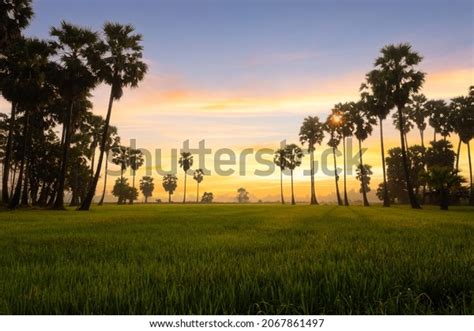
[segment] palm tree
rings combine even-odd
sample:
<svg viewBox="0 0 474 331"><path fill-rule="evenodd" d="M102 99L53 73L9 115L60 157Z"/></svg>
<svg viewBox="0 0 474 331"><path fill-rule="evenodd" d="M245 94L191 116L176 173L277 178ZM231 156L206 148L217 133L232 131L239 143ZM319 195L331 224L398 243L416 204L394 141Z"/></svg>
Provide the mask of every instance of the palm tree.
<svg viewBox="0 0 474 331"><path fill-rule="evenodd" d="M349 202L347 192L347 173L346 150L346 138L352 136L354 128L354 124L350 118L350 113L355 106L354 102L344 103L344 104L340 103L335 105L333 111L340 116L339 124L341 131L342 136L343 152L343 159L344 163L343 167L344 173L343 181L344 187L344 205L349 207Z"/></svg>
<svg viewBox="0 0 474 331"><path fill-rule="evenodd" d="M311 183L311 200L310 204L315 205L319 204L316 198L315 190L314 175L315 171L314 166L314 153L316 144L320 144L324 138L324 127L317 116L307 116L304 120L300 130L299 136L301 144L304 145L306 142L308 145L308 151L310 154L310 161Z"/></svg>
<svg viewBox="0 0 474 331"><path fill-rule="evenodd" d="M143 165L144 161L143 153L138 149L130 149L129 156L130 162L130 166L132 170L133 179L132 184L132 188L135 189L135 181L136 171ZM133 200L129 200L132 202L133 204Z"/></svg>
<svg viewBox="0 0 474 331"><path fill-rule="evenodd" d="M101 61L97 61L101 78L111 87L108 108L100 146L99 158L95 175L91 183L87 194L79 210L89 210L91 204L93 199L99 178L106 146L113 104L114 100L118 100L122 97L124 88L129 86L133 88L138 86L138 84L144 77L147 71L147 65L142 60L142 52L143 48L141 45L142 36L139 34L134 34L134 28L130 25L124 25L113 23L106 23L104 26L105 42L102 46L106 53L106 56Z"/></svg>
<svg viewBox="0 0 474 331"><path fill-rule="evenodd" d="M275 152L274 157L274 162L280 169L280 183L281 203L285 205L283 190L283 172L286 168L286 151L284 148L280 148Z"/></svg>
<svg viewBox="0 0 474 331"><path fill-rule="evenodd" d="M390 97L390 88L384 78L383 73L379 70L371 70L366 76L366 82L361 85L361 97L365 104L369 113L378 118L380 134L381 155L383 175L383 207L390 207L390 200L387 182L385 158L385 154L383 134L383 120L385 120L390 113L390 111L394 106L393 100Z"/></svg>
<svg viewBox="0 0 474 331"><path fill-rule="evenodd" d="M56 192L56 198L53 209L63 209L65 183L71 137L75 126L74 120L80 120L74 115L75 104L79 102L88 96L91 89L97 85L99 80L92 66L95 58L100 55L101 51L97 46L98 40L97 34L87 29L76 26L63 21L60 27L51 29L51 35L59 41L56 43L59 53L59 70L57 83L59 94L66 100L68 104L63 117L63 131L64 137L62 147L62 154L61 165Z"/></svg>
<svg viewBox="0 0 474 331"><path fill-rule="evenodd" d="M394 127L398 130L402 130L405 142L405 144L408 149L409 143L408 145L407 134L414 128L414 124L412 121L409 113L410 111L408 107L405 107L402 111L402 119L404 124L403 129L401 128L398 113L394 113L392 116L393 122Z"/></svg>
<svg viewBox="0 0 474 331"><path fill-rule="evenodd" d="M3 55L5 50L8 46L13 44L15 40L21 36L21 30L27 27L34 14L31 0L15 0L11 1L2 1L0 8L0 54Z"/></svg>
<svg viewBox="0 0 474 331"><path fill-rule="evenodd" d="M376 123L376 118L371 114L363 101L358 101L360 102L354 103L348 115L348 119L354 126L354 136L358 139L359 149L359 168L361 173L360 176L362 184L361 188L363 199L364 206L370 206L367 198L367 185L365 185L363 181L365 180L366 176L365 172L367 168L364 166L362 154L362 142L367 139L370 134L372 133L373 127Z"/></svg>
<svg viewBox="0 0 474 331"><path fill-rule="evenodd" d="M199 203L199 186L202 181L204 177L204 173L203 169L198 169L194 171L193 178L197 183L197 190L196 203Z"/></svg>
<svg viewBox="0 0 474 331"><path fill-rule="evenodd" d="M117 128L114 126L109 126L108 131L108 138L106 144L105 152L106 154L106 158L104 174L104 180L103 189L100 201L99 201L98 205L101 206L103 205L105 198L106 189L108 173L109 155L112 149L117 147L120 146L120 138L117 134Z"/></svg>
<svg viewBox="0 0 474 331"><path fill-rule="evenodd" d="M117 146L112 149L113 156L112 161L115 164L120 166L120 169L121 173L120 177L123 181L124 176L123 175L125 171L130 165L130 148L129 148L125 146Z"/></svg>
<svg viewBox="0 0 474 331"><path fill-rule="evenodd" d="M458 134L460 141L467 144L470 181L470 197L469 201L472 206L474 203L474 193L472 169L472 165L470 149L470 142L474 137L474 88L470 86L470 92L468 96L463 96L452 99L451 106L452 111L451 120L454 131ZM459 171L459 147L456 159L456 170Z"/></svg>
<svg viewBox="0 0 474 331"><path fill-rule="evenodd" d="M140 189L145 198L145 203L149 202L148 201L148 198L151 197L153 192L154 188L153 178L149 176L143 176L141 180L140 181Z"/></svg>
<svg viewBox="0 0 474 331"><path fill-rule="evenodd" d="M412 96L407 107L406 107L408 114L409 121L415 124L420 133L421 145L424 149L425 146L424 141L424 132L427 126L426 120L429 116L428 111L425 106L427 99L423 94L417 94Z"/></svg>
<svg viewBox="0 0 474 331"><path fill-rule="evenodd" d="M389 45L382 48L380 57L375 60L375 71L378 72L384 85L388 88L384 90L388 93L387 97L392 100L397 109L398 115L403 168L405 176L408 194L412 208L419 209L421 207L415 196L410 178L409 162L405 143L404 134L405 121L404 120L403 111L410 98L410 96L418 92L423 84L425 74L417 69L417 65L421 62L422 58L418 53L414 52L409 44L401 44L397 45Z"/></svg>
<svg viewBox="0 0 474 331"><path fill-rule="evenodd" d="M434 131L434 136L433 140L436 141L436 137L437 133L441 134L441 135L445 141L453 130L450 119L450 108L444 100L430 100L425 103L426 110L429 115L429 124L433 127Z"/></svg>
<svg viewBox="0 0 474 331"><path fill-rule="evenodd" d="M186 188L187 174L188 170L192 167L193 163L193 156L188 152L183 152L182 151L181 156L179 159L179 164L182 169L183 167L184 175L185 175L184 182L184 192L183 203L186 203Z"/></svg>
<svg viewBox="0 0 474 331"><path fill-rule="evenodd" d="M459 187L465 180L460 176L456 170L454 170L450 167L440 166L437 165L430 168L423 176L429 187L439 195L439 202L441 210L448 210L450 197L450 192L452 188Z"/></svg>
<svg viewBox="0 0 474 331"><path fill-rule="evenodd" d="M290 170L291 180L291 190L292 196L291 205L295 205L294 189L293 178L293 172L295 168L301 165L303 156L304 156L302 151L300 147L299 147L295 144L290 144L285 147L285 161L286 167Z"/></svg>
<svg viewBox="0 0 474 331"><path fill-rule="evenodd" d="M338 184L339 178L337 167L336 156L336 151L339 144L342 138L342 134L340 128L340 123L341 119L340 115L336 112L332 112L327 118L325 125L325 131L329 133L330 137L328 142L328 146L332 147L333 153L334 169L334 173L335 181L337 202L339 206L344 205L341 198Z"/></svg>
<svg viewBox="0 0 474 331"><path fill-rule="evenodd" d="M168 174L164 176L163 179L162 185L166 192L168 192L169 196L169 198L168 202L171 203L171 195L173 194L177 187L177 183L178 179L175 175L169 174Z"/></svg>

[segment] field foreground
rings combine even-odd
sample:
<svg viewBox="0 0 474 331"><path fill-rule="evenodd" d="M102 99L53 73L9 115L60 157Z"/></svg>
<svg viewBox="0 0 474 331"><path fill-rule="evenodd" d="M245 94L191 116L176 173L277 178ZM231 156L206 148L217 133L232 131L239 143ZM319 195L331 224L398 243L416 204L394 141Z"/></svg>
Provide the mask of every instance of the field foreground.
<svg viewBox="0 0 474 331"><path fill-rule="evenodd" d="M459 207L444 213L436 209L412 210L405 207L381 208L317 206L242 205L136 205L96 207L90 212L17 211L0 213L0 314L345 314L474 314L474 208Z"/></svg>

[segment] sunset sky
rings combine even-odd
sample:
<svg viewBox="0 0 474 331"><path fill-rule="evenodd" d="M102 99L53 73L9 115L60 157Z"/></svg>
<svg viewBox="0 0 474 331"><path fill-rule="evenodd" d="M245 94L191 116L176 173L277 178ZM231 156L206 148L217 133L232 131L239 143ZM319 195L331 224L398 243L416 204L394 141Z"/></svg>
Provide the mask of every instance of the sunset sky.
<svg viewBox="0 0 474 331"><path fill-rule="evenodd" d="M214 152L220 148L230 148L238 155L245 148L279 148L280 141L297 142L300 123L307 115L316 115L324 120L334 103L357 100L359 87L384 44L409 42L424 58L420 68L428 74L422 92L429 98L450 98L467 93L468 86L474 84L474 5L472 1L275 1L268 0L210 1L199 0L155 1L68 0L54 1L34 0L35 17L26 32L29 36L46 37L51 26L57 26L62 19L99 30L105 20L130 23L144 36L144 56L149 66L149 73L138 89L125 91L124 97L114 106L112 121L117 127L124 143L136 138L138 147L153 151L158 148L163 150L163 168L170 169L169 153L172 148L181 148L183 141L188 140L191 148L197 148L201 139ZM212 191L218 201L232 201L238 188L243 186L250 192L252 200L275 201L279 199L279 172L269 177L257 177L253 175L254 168L267 169L249 156L246 176L235 174L226 178L215 174L204 178L200 192ZM364 162L373 165L375 173L371 185L371 200L381 178L379 136L377 127L374 133L365 143L367 150ZM334 179L319 173L316 179L317 196L323 201L334 201ZM302 170L309 167L309 157L297 172L295 185L298 201L309 200L309 177L302 176ZM94 113L105 114L109 87L102 86L93 92ZM400 144L389 118L384 124L387 149ZM166 199L159 175L153 172L156 184L153 199ZM354 176L349 176L350 197L355 201L361 199ZM463 146L461 164L462 171L467 171L467 149ZM183 172L179 170L179 186L174 199L181 200ZM410 144L420 143L418 131L414 131L407 137ZM195 183L189 180L189 198L195 200ZM9 106L3 99L0 103L0 111L8 112ZM289 177L285 177L287 200L290 194ZM207 168L212 168L212 155L206 158ZM317 150L317 156L327 147L325 142ZM427 130L426 139L431 139L433 131ZM137 176L145 174L143 168Z"/></svg>

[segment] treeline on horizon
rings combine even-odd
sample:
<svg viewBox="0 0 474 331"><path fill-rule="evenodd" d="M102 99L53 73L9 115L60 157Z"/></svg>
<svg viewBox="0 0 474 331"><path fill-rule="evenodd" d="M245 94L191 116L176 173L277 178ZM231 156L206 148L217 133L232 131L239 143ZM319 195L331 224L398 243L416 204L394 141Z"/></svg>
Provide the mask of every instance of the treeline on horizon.
<svg viewBox="0 0 474 331"><path fill-rule="evenodd" d="M103 164L109 157L121 168L121 176L116 180L112 193L120 203L133 202L138 196L134 175L143 163L143 156L140 151L122 145L117 128L110 125L114 101L120 100L126 87L136 88L147 72L147 66L143 61L142 36L134 31L133 26L114 23L105 23L102 31L98 32L66 22L52 28L48 41L22 36L22 30L27 27L33 15L31 0L16 0L0 4L0 93L11 105L10 115L0 114L0 149L3 164L2 189L2 203L12 209L22 206L34 205L56 209L64 209L66 191L71 195L70 206L77 206L79 210L88 210L96 193L98 181L104 169L104 184L99 205L103 204L106 191L108 161ZM370 190L371 166L363 162L362 144L371 135L375 125L379 124L383 181L378 187L377 194L385 206L395 203L409 203L415 209L423 203L439 204L445 210L450 203L474 203L470 142L474 135L474 87L466 88L466 95L451 99L449 103L443 100L428 100L421 92L426 74L417 69L423 58L408 44L384 46L360 89L360 101L335 104L326 120L320 120L316 115L305 118L300 130L300 143L309 151L311 168L311 204L317 204L314 161L316 148L326 137L334 155L334 174L337 204L349 205L346 186L345 140L352 135L358 140L360 161L356 170L364 205L369 206L367 194ZM295 144L289 144L275 153L274 161L281 171L281 202L285 203L283 192L283 171L289 170L291 175L291 201L294 205L293 172L301 163L303 155L302 147ZM110 86L110 95L106 118L92 113L91 92L102 82ZM383 143L383 123L393 110L393 124L400 133L400 147L389 149L386 158ZM460 144L466 144L468 149L469 181L459 175ZM336 152L341 143L344 157L343 197L339 188L339 174L337 170ZM180 165L184 172L184 202L186 202L186 177L192 166L192 154L181 153ZM163 177L162 185L169 195L169 203L177 185L176 173ZM154 189L153 177L145 176L140 181L140 190L147 201ZM407 133L416 127L420 133L420 145L408 145ZM196 202L199 202L199 184L203 179L202 169L196 169L192 177L197 183ZM435 133L432 141L425 145L424 131L429 123ZM458 135L459 141L456 153L447 138L452 134ZM128 166L132 169L132 186L123 175ZM212 202L214 195L206 191L200 202Z"/></svg>

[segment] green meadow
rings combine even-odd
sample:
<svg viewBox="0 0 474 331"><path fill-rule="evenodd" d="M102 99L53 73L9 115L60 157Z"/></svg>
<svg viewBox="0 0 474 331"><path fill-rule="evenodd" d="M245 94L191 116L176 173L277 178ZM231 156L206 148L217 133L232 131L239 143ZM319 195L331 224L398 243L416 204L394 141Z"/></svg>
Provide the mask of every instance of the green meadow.
<svg viewBox="0 0 474 331"><path fill-rule="evenodd" d="M448 213L428 207L422 210L413 210L406 207L365 207L253 205L146 205L93 207L90 212L29 210L0 211L0 314L474 314L474 209L470 207L453 207Z"/></svg>

